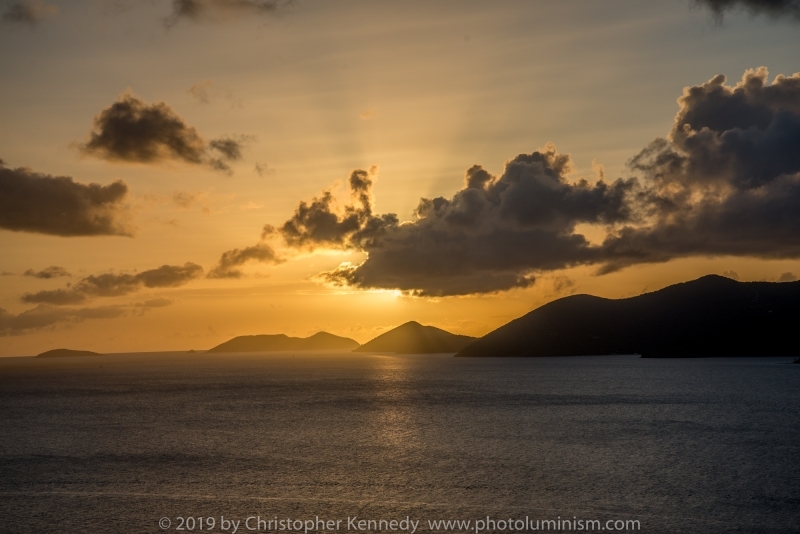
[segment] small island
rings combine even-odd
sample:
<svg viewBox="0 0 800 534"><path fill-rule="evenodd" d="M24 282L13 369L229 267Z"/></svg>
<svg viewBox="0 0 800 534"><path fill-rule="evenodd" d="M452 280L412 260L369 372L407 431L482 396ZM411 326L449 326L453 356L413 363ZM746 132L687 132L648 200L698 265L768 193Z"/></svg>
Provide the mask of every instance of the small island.
<svg viewBox="0 0 800 534"><path fill-rule="evenodd" d="M282 351L306 351L315 350L350 351L358 347L359 343L352 339L338 336L325 332L319 332L309 337L305 338L291 337L284 334L238 336L228 341L214 347L206 352L212 353L225 352L259 352Z"/></svg>
<svg viewBox="0 0 800 534"><path fill-rule="evenodd" d="M39 354L35 358L55 358L70 357L93 356L99 356L103 354L90 351L82 350L75 350L62 348L50 350Z"/></svg>

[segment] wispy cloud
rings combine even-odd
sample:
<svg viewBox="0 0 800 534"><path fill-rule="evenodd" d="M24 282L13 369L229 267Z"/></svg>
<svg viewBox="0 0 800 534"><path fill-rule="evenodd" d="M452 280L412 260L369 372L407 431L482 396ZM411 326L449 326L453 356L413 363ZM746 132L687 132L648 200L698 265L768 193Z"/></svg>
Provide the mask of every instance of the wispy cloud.
<svg viewBox="0 0 800 534"><path fill-rule="evenodd" d="M249 247L238 248L227 251L222 254L219 261L216 266L209 271L208 278L215 278L219 279L232 278L241 278L244 274L239 268L247 263L254 262L274 265L282 263L284 260L278 256L272 247L263 241Z"/></svg>
<svg viewBox="0 0 800 534"><path fill-rule="evenodd" d="M70 277L71 275L65 268L58 266L51 266L38 271L31 269L26 270L22 275L32 277L43 279L49 279L63 277Z"/></svg>
<svg viewBox="0 0 800 534"><path fill-rule="evenodd" d="M189 262L183 265L167 265L133 274L124 273L118 274L110 273L87 276L69 287L52 290L43 290L33 293L24 293L21 298L22 302L34 304L69 305L82 303L94 297L110 297L126 295L136 292L143 288L160 288L179 287L203 275L202 266Z"/></svg>
<svg viewBox="0 0 800 534"><path fill-rule="evenodd" d="M712 10L718 17L722 17L725 12L736 11L745 11L755 15L766 15L775 18L781 18L786 17L800 22L800 2L797 0L695 0L696 3L706 6Z"/></svg>
<svg viewBox="0 0 800 534"><path fill-rule="evenodd" d="M59 12L57 6L47 3L42 0L23 0L19 1L10 2L0 16L0 20L4 23L11 24L25 24L32 27L44 20L53 16Z"/></svg>
<svg viewBox="0 0 800 534"><path fill-rule="evenodd" d="M66 308L44 304L41 304L29 310L16 314L11 313L4 309L0 308L0 336L19 335L64 323L79 323L87 320L110 319L121 317L127 313L123 307L111 306L87 308Z"/></svg>
<svg viewBox="0 0 800 534"><path fill-rule="evenodd" d="M201 104L210 104L215 101L222 100L226 102L232 107L242 107L242 100L234 96L233 92L228 89L219 87L216 83L209 79L197 83L188 89L187 92L195 101Z"/></svg>
<svg viewBox="0 0 800 534"><path fill-rule="evenodd" d="M197 23L202 22L216 23L238 18L254 16L275 15L290 5L294 0L172 0L172 12L169 17L165 19L165 24L168 28L173 26L182 20L186 20Z"/></svg>

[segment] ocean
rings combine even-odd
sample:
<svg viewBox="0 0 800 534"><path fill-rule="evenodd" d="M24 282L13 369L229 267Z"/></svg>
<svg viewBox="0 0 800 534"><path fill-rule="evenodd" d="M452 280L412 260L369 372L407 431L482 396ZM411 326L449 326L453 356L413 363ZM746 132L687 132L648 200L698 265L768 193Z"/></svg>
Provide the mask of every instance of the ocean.
<svg viewBox="0 0 800 534"><path fill-rule="evenodd" d="M54 359L0 358L0 533L310 532L408 534L420 532L517 532L606 530L655 533L800 533L800 365L787 365L788 358L642 359L634 356L541 358L458 359L448 355L366 355L347 353L256 353L216 354L167 352Z"/></svg>

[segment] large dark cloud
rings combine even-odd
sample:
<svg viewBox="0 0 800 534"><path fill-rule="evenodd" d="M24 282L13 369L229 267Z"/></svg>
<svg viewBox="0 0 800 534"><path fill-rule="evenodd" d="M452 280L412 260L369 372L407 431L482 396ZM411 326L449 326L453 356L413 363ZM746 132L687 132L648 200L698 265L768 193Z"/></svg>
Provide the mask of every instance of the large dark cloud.
<svg viewBox="0 0 800 534"><path fill-rule="evenodd" d="M746 72L741 82L731 87L722 75L685 91L672 130L666 138L656 140L629 161L632 178L590 183L585 180L569 181L570 160L551 145L531 154L522 154L509 161L498 178L476 164L466 172L465 186L450 198L421 199L413 220L401 224L395 215L374 215L369 172L356 171L350 179L351 202L338 209L330 191L298 206L294 216L278 229L289 246L299 249L330 248L364 251L368 257L359 265L346 264L321 275L328 282L356 287L398 289L421 295L451 295L492 292L531 285L538 274L579 265L596 265L602 274L635 264L659 262L682 257L727 255L763 258L800 258L800 74L778 77L769 84L765 68ZM591 225L606 234L602 244L592 244L579 232L579 225Z"/></svg>
<svg viewBox="0 0 800 534"><path fill-rule="evenodd" d="M77 183L67 176L53 176L35 172L26 168L9 169L0 165L0 227L8 230L33 232L63 236L130 235L132 231L127 224L127 210L124 201L128 188L124 182L116 181L107 185Z"/></svg>
<svg viewBox="0 0 800 534"><path fill-rule="evenodd" d="M44 290L34 293L26 293L22 295L21 300L27 303L59 305L79 304L93 297L106 297L121 296L136 292L143 288L154 288L177 287L185 284L203 274L202 266L188 262L183 265L164 265L155 269L146 270L136 274L116 274L110 273L88 276L67 288L52 290Z"/></svg>
<svg viewBox="0 0 800 534"><path fill-rule="evenodd" d="M87 142L79 146L84 154L95 156L105 160L148 164L170 160L199 165L207 165L216 170L231 173L229 163L241 159L241 151L247 138L226 137L207 142L170 107L161 101L149 104L126 91L118 100L94 118L94 128Z"/></svg>
<svg viewBox="0 0 800 534"><path fill-rule="evenodd" d="M788 16L800 22L800 0L694 0L698 3L709 7L716 15L721 17L726 11L744 10L752 14L764 14L773 17L781 17Z"/></svg>
<svg viewBox="0 0 800 534"><path fill-rule="evenodd" d="M730 255L766 258L800 258L800 99L800 73L789 77L779 76L770 85L766 68L746 72L741 82L732 87L725 84L725 76L716 76L706 83L685 90L672 131L666 139L657 139L631 160L632 169L641 173L648 194L638 201L650 216L649 224L623 227L610 235L603 246L609 262L603 269L608 271L633 263L665 261L676 257Z"/></svg>
<svg viewBox="0 0 800 534"><path fill-rule="evenodd" d="M592 185L585 180L570 183L566 177L571 168L569 156L558 153L552 144L532 154L521 154L507 163L503 174L497 178L478 165L467 170L464 187L451 198L421 199L413 222L400 224L395 215L374 216L371 207L369 174L363 171L355 171L349 180L353 203L335 211L329 191L309 203L301 203L294 216L279 229L287 243L298 248L330 247L363 250L369 257L359 266L346 265L322 275L330 282L354 286L401 289L422 295L450 295L492 292L531 285L534 271L551 270L598 261L598 251L581 235L573 231L579 223L610 224L631 220L634 216L625 200L633 191L636 182L619 180L611 184L601 180Z"/></svg>
<svg viewBox="0 0 800 534"><path fill-rule="evenodd" d="M47 3L42 0L22 0L8 3L0 18L4 23L15 24L26 24L30 26L34 26L58 12L57 7Z"/></svg>
<svg viewBox="0 0 800 534"><path fill-rule="evenodd" d="M55 326L60 323L75 323L93 319L111 319L125 315L126 310L115 306L88 308L65 308L44 304L42 304L18 314L11 313L4 309L0 308L0 336L19 335L45 328Z"/></svg>
<svg viewBox="0 0 800 534"><path fill-rule="evenodd" d="M234 17L244 17L258 15L267 15L274 14L292 3L292 0L172 0L172 14L164 22L169 28L182 19L198 22L208 21L212 22L224 20Z"/></svg>

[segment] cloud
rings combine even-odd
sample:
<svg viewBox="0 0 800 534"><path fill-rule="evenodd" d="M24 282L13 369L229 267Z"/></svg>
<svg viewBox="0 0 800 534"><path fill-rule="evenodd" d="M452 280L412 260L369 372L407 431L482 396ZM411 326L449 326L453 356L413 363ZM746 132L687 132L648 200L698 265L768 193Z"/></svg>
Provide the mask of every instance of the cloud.
<svg viewBox="0 0 800 534"><path fill-rule="evenodd" d="M778 280L780 282L792 282L798 280L798 277L791 272L785 272L780 275L780 276Z"/></svg>
<svg viewBox="0 0 800 534"><path fill-rule="evenodd" d="M561 275L553 277L553 289L554 293L558 295L563 294L573 294L576 290L576 281L566 276Z"/></svg>
<svg viewBox="0 0 800 534"><path fill-rule="evenodd" d="M666 139L656 139L630 161L631 169L641 173L646 193L639 200L639 207L649 215L649 224L623 227L609 235L603 245L608 261L604 273L635 263L658 262L680 257L729 255L765 258L800 258L800 149L800 74L778 77L769 85L767 69L747 70L736 86L727 86L725 76L716 76L706 83L685 89L672 130Z"/></svg>
<svg viewBox="0 0 800 534"><path fill-rule="evenodd" d="M172 196L172 199L175 204L182 208L189 208L197 202L201 201L208 197L208 191L201 191L194 193L183 191L175 191Z"/></svg>
<svg viewBox="0 0 800 534"><path fill-rule="evenodd" d="M213 169L231 174L232 170L228 164L230 162L237 161L242 159L242 150L244 146L253 140L253 136L238 136L232 137L230 136L213 140L208 143L208 151L214 155L208 157L208 163Z"/></svg>
<svg viewBox="0 0 800 534"><path fill-rule="evenodd" d="M132 235L132 231L127 224L128 212L124 202L128 187L123 181L116 181L104 186L97 184L81 184L66 176L53 176L35 172L27 168L10 169L0 166L0 227L8 230L34 232L61 236Z"/></svg>
<svg viewBox="0 0 800 534"><path fill-rule="evenodd" d="M172 0L172 13L165 21L166 27L171 27L183 19L195 22L219 22L233 18L246 17L253 15L274 15L293 2L291 0Z"/></svg>
<svg viewBox="0 0 800 534"><path fill-rule="evenodd" d="M4 309L0 308L0 336L18 335L63 323L77 323L85 320L100 319L111 319L125 315L126 311L122 308L114 306L72 309L42 304L18 314L13 314Z"/></svg>
<svg viewBox="0 0 800 534"><path fill-rule="evenodd" d="M262 208L264 206L261 204L257 204L252 201L249 201L249 202L239 207L240 211L243 211L254 210Z"/></svg>
<svg viewBox="0 0 800 534"><path fill-rule="evenodd" d="M585 180L570 182L566 178L572 168L569 156L561 154L551 144L539 151L520 155L507 162L502 176L494 176L477 164L467 170L463 188L450 198L421 199L415 213L416 220L400 224L395 214L376 216L372 211L370 173L355 171L350 180L352 203L336 211L331 193L326 191L310 203L301 202L293 217L281 227L280 231L288 245L297 248L334 248L362 250L369 255L361 265L345 265L321 275L326 282L365 288L401 289L417 295L436 296L494 292L531 285L534 281L533 271L553 270L599 260L598 253L582 235L574 232L575 225L582 223L611 224L632 219L633 215L625 200L635 186L634 180L590 184Z"/></svg>
<svg viewBox="0 0 800 534"><path fill-rule="evenodd" d="M368 242L384 232L388 228L398 226L398 220L395 214L373 217L373 202L371 190L373 185L373 179L377 173L377 167L373 167L368 171L356 170L351 173L348 183L350 191L351 202L339 210L336 205L333 193L328 189L309 203L301 202L292 217L280 227L279 231L289 246L312 250L318 248L349 249L360 249Z"/></svg>
<svg viewBox="0 0 800 534"><path fill-rule="evenodd" d="M169 306L174 303L172 300L164 298L157 298L155 299L149 299L142 302L135 305L143 308L156 308Z"/></svg>
<svg viewBox="0 0 800 534"><path fill-rule="evenodd" d="M172 300L164 298L158 298L154 299L150 299L133 304L133 313L137 316L142 316L153 309L165 307L172 305L174 303Z"/></svg>
<svg viewBox="0 0 800 534"><path fill-rule="evenodd" d="M213 85L212 80L204 80L192 86L187 92L189 94L201 103L208 104L211 99L211 93Z"/></svg>
<svg viewBox="0 0 800 534"><path fill-rule="evenodd" d="M580 265L596 265L600 275L637 264L663 262L682 257L735 256L761 258L800 258L800 82L800 74L776 77L770 84L766 68L746 71L740 83L728 85L724 76L715 76L709 82L685 89L672 130L666 138L658 138L629 160L630 178L607 181L601 165L593 164L598 181L570 180L571 162L568 155L558 153L552 143L530 154L522 154L508 161L502 174L496 177L477 164L467 170L463 187L449 198L421 198L412 220L401 223L395 214L376 215L372 195L374 173L359 170L350 175L350 200L340 207L329 189L311 200L300 202L292 217L277 229L288 246L299 250L334 249L363 251L368 257L359 265L347 264L319 275L324 282L361 288L399 289L415 295L438 296L494 292L530 286L540 274ZM578 230L588 224L606 234L599 245L590 243Z"/></svg>
<svg viewBox="0 0 800 534"><path fill-rule="evenodd" d="M27 270L22 274L25 276L34 277L44 279L50 279L60 277L68 277L72 275L64 268L59 266L51 266L37 272L32 269Z"/></svg>
<svg viewBox="0 0 800 534"><path fill-rule="evenodd" d="M755 15L767 15L775 18L784 17L790 17L800 22L800 2L797 0L695 0L696 2L709 8L720 18L727 11L739 11L743 10Z"/></svg>
<svg viewBox="0 0 800 534"><path fill-rule="evenodd" d="M187 92L195 101L201 104L209 104L221 98L226 101L232 107L242 107L242 100L234 96L233 92L228 89L218 87L212 80L208 79L197 83L188 89Z"/></svg>
<svg viewBox="0 0 800 534"><path fill-rule="evenodd" d="M54 15L58 12L58 8L54 5L48 4L41 0L24 0L9 3L7 8L0 17L1 22L12 24L26 24L32 27L36 25L40 22Z"/></svg>
<svg viewBox="0 0 800 534"><path fill-rule="evenodd" d="M44 303L58 306L79 304L84 302L88 299L86 294L76 289L58 289L54 290L44 290L34 293L26 293L21 296L21 301L27 303Z"/></svg>
<svg viewBox="0 0 800 534"><path fill-rule="evenodd" d="M269 176L273 176L278 172L273 168L268 165L269 164L256 162L254 170L261 177L265 176L265 175Z"/></svg>
<svg viewBox="0 0 800 534"><path fill-rule="evenodd" d="M249 138L245 136L219 138L206 143L194 128L189 126L172 108L162 102L148 104L129 92L125 92L111 105L94 118L94 127L87 142L78 146L82 153L115 162L152 164L167 161L176 161L194 165L206 165L216 170L231 173L229 163L242 159L241 150Z"/></svg>
<svg viewBox="0 0 800 534"><path fill-rule="evenodd" d="M241 278L244 274L237 268L251 261L270 264L278 264L283 262L284 260L278 257L274 250L266 243L260 242L253 246L247 247L240 249L233 249L223 253L217 265L208 272L208 278Z"/></svg>
<svg viewBox="0 0 800 534"><path fill-rule="evenodd" d="M163 287L177 287L183 285L196 278L200 277L203 273L202 267L190 262L186 262L183 266L163 265L158 268L144 271L135 275L136 280L148 288Z"/></svg>
<svg viewBox="0 0 800 534"><path fill-rule="evenodd" d="M95 297L107 297L122 296L139 291L142 287L151 288L161 288L181 286L196 278L200 277L203 273L202 266L188 262L182 266L176 265L167 265L133 274L124 273L120 274L109 273L98 275L89 275L66 289L44 290L34 293L26 293L22 295L21 302L36 304L67 305L78 304Z"/></svg>

